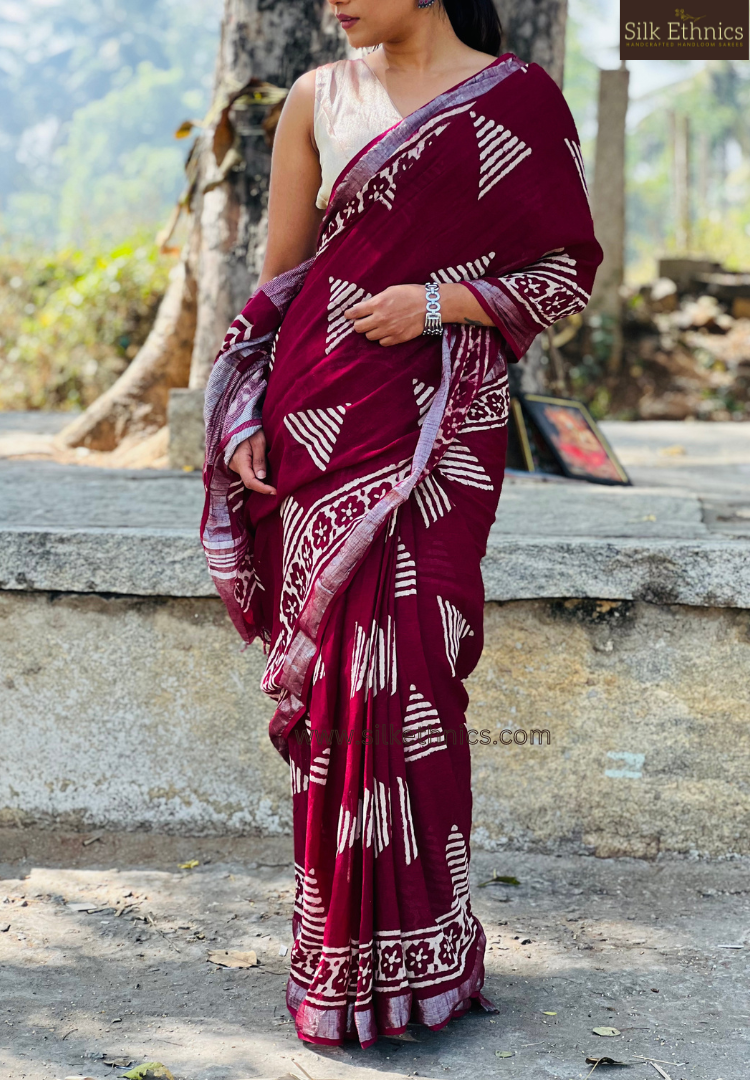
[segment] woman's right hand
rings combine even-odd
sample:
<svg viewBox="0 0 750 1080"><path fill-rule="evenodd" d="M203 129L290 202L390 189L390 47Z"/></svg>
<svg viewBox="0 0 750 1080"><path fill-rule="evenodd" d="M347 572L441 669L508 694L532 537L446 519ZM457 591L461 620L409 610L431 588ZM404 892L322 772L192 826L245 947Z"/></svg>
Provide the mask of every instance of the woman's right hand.
<svg viewBox="0 0 750 1080"><path fill-rule="evenodd" d="M276 488L264 482L267 475L266 438L262 428L238 445L229 463L229 468L240 476L247 489L263 494L276 495Z"/></svg>

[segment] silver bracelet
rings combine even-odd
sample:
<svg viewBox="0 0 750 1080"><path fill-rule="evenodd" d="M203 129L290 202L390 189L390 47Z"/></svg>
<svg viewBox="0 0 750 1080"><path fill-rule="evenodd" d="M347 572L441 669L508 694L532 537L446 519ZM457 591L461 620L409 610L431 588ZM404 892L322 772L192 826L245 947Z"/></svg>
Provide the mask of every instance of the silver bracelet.
<svg viewBox="0 0 750 1080"><path fill-rule="evenodd" d="M423 334L427 336L441 336L443 332L440 297L440 287L439 283L433 282L429 282L425 285L426 293L426 310L425 325Z"/></svg>

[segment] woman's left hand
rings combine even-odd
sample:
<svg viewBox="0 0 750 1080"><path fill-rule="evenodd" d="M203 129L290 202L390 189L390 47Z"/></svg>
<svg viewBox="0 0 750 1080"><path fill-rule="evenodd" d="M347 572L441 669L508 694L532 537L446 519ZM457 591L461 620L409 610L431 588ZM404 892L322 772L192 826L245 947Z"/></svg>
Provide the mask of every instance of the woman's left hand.
<svg viewBox="0 0 750 1080"><path fill-rule="evenodd" d="M354 329L369 340L388 346L410 341L422 335L424 331L426 311L426 297L424 285L399 285L390 287L368 300L362 301L345 311L345 317L354 321Z"/></svg>

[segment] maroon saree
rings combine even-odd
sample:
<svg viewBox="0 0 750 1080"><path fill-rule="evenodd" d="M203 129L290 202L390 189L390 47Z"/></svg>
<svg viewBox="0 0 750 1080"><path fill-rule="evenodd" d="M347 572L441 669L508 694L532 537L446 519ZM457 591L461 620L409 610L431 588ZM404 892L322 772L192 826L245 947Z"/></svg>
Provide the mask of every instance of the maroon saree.
<svg viewBox="0 0 750 1080"><path fill-rule="evenodd" d="M322 226L315 258L259 289L231 327L215 365L206 395L207 449L202 537L212 575L236 627L247 642L262 636L269 653L262 688L278 702L269 733L291 768L297 889L287 1001L301 1038L321 1044L356 1038L365 1046L417 1019L435 1030L482 998L484 935L470 908L468 875L471 816L470 755L465 722L465 681L482 654L483 587L480 566L503 481L508 409L507 364L520 359L541 329L586 306L601 252L594 238L577 135L562 94L542 69L507 54L478 75L436 99L371 143L339 178ZM468 282L495 328L448 326L441 342L426 337L386 349L361 337L342 313L353 304L394 284L429 281ZM277 498L248 493L227 465L237 445L262 424Z"/></svg>

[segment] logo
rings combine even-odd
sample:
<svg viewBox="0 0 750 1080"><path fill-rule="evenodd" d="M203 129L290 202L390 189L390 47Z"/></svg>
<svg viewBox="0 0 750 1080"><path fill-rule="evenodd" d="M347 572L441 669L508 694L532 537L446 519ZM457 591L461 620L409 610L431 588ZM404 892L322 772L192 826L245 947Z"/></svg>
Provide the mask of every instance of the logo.
<svg viewBox="0 0 750 1080"><path fill-rule="evenodd" d="M639 59L749 59L750 30L747 0L690 0L690 8L672 7L668 0L620 0L620 58L624 60Z"/></svg>

